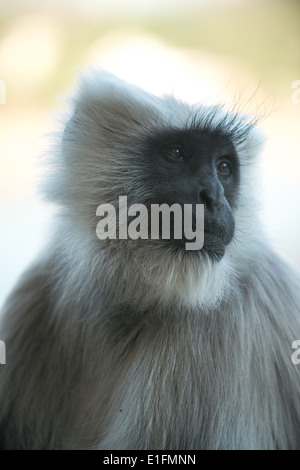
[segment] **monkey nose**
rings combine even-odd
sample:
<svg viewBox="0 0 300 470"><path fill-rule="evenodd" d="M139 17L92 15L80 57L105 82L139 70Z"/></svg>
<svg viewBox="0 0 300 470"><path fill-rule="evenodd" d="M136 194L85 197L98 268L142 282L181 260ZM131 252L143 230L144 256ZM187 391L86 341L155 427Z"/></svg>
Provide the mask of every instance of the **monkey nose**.
<svg viewBox="0 0 300 470"><path fill-rule="evenodd" d="M199 194L199 196L200 202L204 204L206 209L207 209L212 212L214 212L224 206L224 199L223 194L217 194L217 192L210 189L202 189Z"/></svg>

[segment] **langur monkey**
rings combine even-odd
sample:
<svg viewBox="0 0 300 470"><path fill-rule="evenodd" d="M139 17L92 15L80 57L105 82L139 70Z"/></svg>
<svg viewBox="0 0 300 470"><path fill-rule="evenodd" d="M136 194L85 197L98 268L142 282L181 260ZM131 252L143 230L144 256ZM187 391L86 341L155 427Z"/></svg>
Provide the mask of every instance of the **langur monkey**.
<svg viewBox="0 0 300 470"><path fill-rule="evenodd" d="M300 449L300 368L291 361L293 341L300 339L300 285L298 276L274 253L265 239L257 212L257 160L264 141L254 120L239 112L229 111L221 106L192 105L178 101L172 96L156 97L101 70L83 74L51 161L51 165L43 193L59 207L52 239L36 261L22 277L5 304L0 336L6 347L6 364L0 366L0 440L3 449L181 449ZM167 239L99 239L96 234L98 204L117 204L119 196L127 196L128 204L192 204L204 204L204 246L198 250L186 250L183 241L171 237Z"/></svg>

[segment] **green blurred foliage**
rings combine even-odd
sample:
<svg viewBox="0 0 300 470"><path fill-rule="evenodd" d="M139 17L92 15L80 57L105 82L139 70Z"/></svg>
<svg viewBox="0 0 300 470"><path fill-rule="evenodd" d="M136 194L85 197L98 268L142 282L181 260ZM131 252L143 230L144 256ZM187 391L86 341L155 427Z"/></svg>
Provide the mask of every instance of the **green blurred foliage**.
<svg viewBox="0 0 300 470"><path fill-rule="evenodd" d="M291 81L300 77L300 2L296 0L271 0L262 2L255 1L228 3L218 3L218 7L210 5L193 7L176 14L171 12L168 16L159 14L148 17L122 17L117 15L103 18L97 13L93 18L81 17L72 10L67 14L65 10L51 9L49 14L59 17L63 25L63 42L59 64L36 94L35 98L39 103L52 101L58 90L63 90L73 78L84 57L87 49L95 40L112 30L136 28L143 32L156 35L168 45L206 51L216 54L234 56L259 78L263 79L264 83L277 86L285 80ZM31 9L24 4L20 8L15 1L10 6L8 1L6 7L0 11L0 40L7 32L15 19L27 13L36 13L37 9Z"/></svg>

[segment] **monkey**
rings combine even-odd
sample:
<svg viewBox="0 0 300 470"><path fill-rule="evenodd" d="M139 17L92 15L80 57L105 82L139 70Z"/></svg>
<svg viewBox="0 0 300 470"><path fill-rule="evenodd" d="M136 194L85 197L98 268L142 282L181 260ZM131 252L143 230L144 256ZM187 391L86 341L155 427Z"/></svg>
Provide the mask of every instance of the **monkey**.
<svg viewBox="0 0 300 470"><path fill-rule="evenodd" d="M52 236L34 263L21 277L4 305L0 336L6 347L6 364L0 366L0 440L3 449L187 450L300 449L300 369L292 361L292 342L300 338L300 277L270 246L260 220L257 189L259 156L263 150L264 138L254 117L234 108L228 109L221 105L189 104L170 95L156 96L101 69L83 73L61 130L47 162L47 173L42 184L44 197L57 207ZM119 196L127 196L129 204L191 204L194 217L196 205L204 205L204 243L201 249L187 250L182 240L172 237L99 239L96 234L98 204L117 204Z"/></svg>

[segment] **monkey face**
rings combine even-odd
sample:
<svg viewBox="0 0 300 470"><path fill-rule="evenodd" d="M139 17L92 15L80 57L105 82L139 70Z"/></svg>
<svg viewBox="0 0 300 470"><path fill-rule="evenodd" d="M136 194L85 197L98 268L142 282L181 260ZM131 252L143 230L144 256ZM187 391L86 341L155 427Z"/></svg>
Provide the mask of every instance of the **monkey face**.
<svg viewBox="0 0 300 470"><path fill-rule="evenodd" d="M83 80L71 116L67 122L60 143L61 158L56 160L45 192L48 199L63 206L64 214L68 214L70 222L80 235L91 238L96 253L100 250L111 250L121 258L122 253L137 259L137 264L158 257L158 264L170 259L181 265L183 259L193 267L199 258L221 261L229 247L234 236L239 241L243 221L253 217L253 197L247 197L246 192L253 182L252 161L256 156L262 142L251 117L229 112L221 106L191 106L177 101L171 97L159 98L101 71L100 77L95 73ZM151 217L147 226L149 237L101 239L101 244L95 232L98 224L97 209L100 204L109 204L115 207L118 222L118 205L120 196L127 196L129 206L140 204L146 207L147 217L153 204L181 205L184 213L184 205L192 206L193 224L199 203L204 205L204 245L187 254L185 234L179 240L171 232L169 239L151 237ZM128 226L132 222L128 216Z"/></svg>
<svg viewBox="0 0 300 470"><path fill-rule="evenodd" d="M149 163L149 172L153 197L151 203L165 204L191 204L193 208L193 224L195 224L195 212L196 204L204 204L205 208L204 219L204 245L202 250L218 261L225 255L225 247L231 242L234 232L234 219L232 211L236 205L239 182L239 162L235 148L227 136L211 133L199 130L182 130L162 133L150 139L148 152L146 152L146 158ZM184 236L181 240L170 239L170 243L181 250L185 241Z"/></svg>

